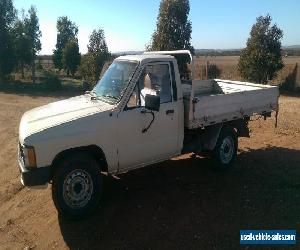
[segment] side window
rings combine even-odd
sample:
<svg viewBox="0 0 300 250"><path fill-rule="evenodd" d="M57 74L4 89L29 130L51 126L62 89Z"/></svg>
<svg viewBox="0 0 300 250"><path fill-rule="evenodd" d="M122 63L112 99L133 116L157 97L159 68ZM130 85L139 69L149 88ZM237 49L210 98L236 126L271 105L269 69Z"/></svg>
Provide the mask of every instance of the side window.
<svg viewBox="0 0 300 250"><path fill-rule="evenodd" d="M171 84L170 77L169 65L167 64L155 64L153 65L147 65L141 75L139 81L139 85L141 92L140 96L141 98L141 106L145 106L145 97L147 94L150 95L159 95L160 97L160 103L164 103L171 102L172 100Z"/></svg>
<svg viewBox="0 0 300 250"><path fill-rule="evenodd" d="M139 107L140 105L138 90L138 86L137 83L131 95L127 104L126 109L132 109L136 107Z"/></svg>

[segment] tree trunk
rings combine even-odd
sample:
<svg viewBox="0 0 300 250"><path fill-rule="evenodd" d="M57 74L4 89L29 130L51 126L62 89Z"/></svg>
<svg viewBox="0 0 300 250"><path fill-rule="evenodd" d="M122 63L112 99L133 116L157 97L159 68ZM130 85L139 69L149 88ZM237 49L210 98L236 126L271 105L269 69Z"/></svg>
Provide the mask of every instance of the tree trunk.
<svg viewBox="0 0 300 250"><path fill-rule="evenodd" d="M21 71L22 79L24 79L24 62L21 62Z"/></svg>
<svg viewBox="0 0 300 250"><path fill-rule="evenodd" d="M35 56L32 61L31 67L33 68L31 68L32 72L32 83L35 84Z"/></svg>
<svg viewBox="0 0 300 250"><path fill-rule="evenodd" d="M208 80L208 72L209 62L207 59L206 63L205 74L206 74L205 79Z"/></svg>

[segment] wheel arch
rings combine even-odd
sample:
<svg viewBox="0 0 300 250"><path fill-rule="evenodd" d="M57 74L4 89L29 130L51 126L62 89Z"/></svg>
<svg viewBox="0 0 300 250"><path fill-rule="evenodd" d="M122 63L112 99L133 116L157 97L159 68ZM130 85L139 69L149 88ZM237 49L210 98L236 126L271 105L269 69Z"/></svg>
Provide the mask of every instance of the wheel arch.
<svg viewBox="0 0 300 250"><path fill-rule="evenodd" d="M99 146L95 145L89 145L87 146L83 146L72 148L67 149L60 152L56 155L52 162L51 167L51 173L50 180L52 180L53 175L59 164L62 160L71 155L75 153L86 153L92 156L98 163L100 167L102 172L108 172L108 166L105 155L103 151Z"/></svg>
<svg viewBox="0 0 300 250"><path fill-rule="evenodd" d="M250 119L249 117L243 117L245 118L235 120L225 123L224 122L223 128L233 128L237 134L238 137L250 137L250 132L248 127L248 123Z"/></svg>
<svg viewBox="0 0 300 250"><path fill-rule="evenodd" d="M223 130L228 130L233 129L237 134L238 137L250 137L249 133L248 124L249 119L243 118L245 119L240 119L221 123L210 126L205 137L203 138L205 141L204 146L205 144L205 149L210 151L214 149L216 145L218 139Z"/></svg>

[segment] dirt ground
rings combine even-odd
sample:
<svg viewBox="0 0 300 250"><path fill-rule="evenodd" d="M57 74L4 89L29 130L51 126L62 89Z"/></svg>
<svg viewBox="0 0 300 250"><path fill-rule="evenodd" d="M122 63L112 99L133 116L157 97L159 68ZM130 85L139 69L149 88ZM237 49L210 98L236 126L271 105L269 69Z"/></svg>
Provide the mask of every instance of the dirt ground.
<svg viewBox="0 0 300 250"><path fill-rule="evenodd" d="M105 177L105 190L102 204L95 215L83 221L67 221L63 218L59 217L51 199L51 184L46 190L30 190L21 186L17 162L18 125L23 111L64 97L49 97L22 95L0 93L0 249L93 249L239 249L239 229L295 229L300 233L300 97L282 96L280 100L280 111L278 129L274 129L274 119L253 121L250 125L252 132L251 139L243 138L239 140L239 155L233 168L225 172L218 171L213 168L209 159L185 155L160 164L142 169L123 175L118 178Z"/></svg>

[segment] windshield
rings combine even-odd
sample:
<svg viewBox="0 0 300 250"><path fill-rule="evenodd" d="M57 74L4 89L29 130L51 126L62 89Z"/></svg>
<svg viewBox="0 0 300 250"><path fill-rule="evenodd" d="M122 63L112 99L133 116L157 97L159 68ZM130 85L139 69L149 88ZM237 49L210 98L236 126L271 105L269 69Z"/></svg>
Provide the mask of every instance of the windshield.
<svg viewBox="0 0 300 250"><path fill-rule="evenodd" d="M98 82L94 88L92 92L96 95L97 98L107 103L114 104L118 102L122 96L124 91L126 88L134 72L137 65L137 62L119 61L114 61L107 70L103 76Z"/></svg>

